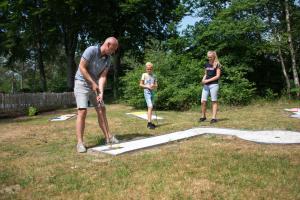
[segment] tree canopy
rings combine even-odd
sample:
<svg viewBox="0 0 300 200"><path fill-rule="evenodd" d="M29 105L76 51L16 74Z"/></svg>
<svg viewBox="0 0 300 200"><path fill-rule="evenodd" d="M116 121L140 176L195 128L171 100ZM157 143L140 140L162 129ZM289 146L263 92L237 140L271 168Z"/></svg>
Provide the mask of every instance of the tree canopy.
<svg viewBox="0 0 300 200"><path fill-rule="evenodd" d="M0 88L1 92L42 91L49 91L60 92L73 90L74 74L78 66L78 62L83 51L89 45L100 43L108 36L114 36L119 39L120 47L114 58L113 66L110 80L113 88L113 95L125 100L132 105L143 106L143 99L140 100L139 73L143 72L145 62L150 61L154 63L157 68L160 86L158 92L159 100L165 108L188 108L199 102L199 95L201 88L200 81L203 74L203 65L206 61L206 54L208 50L216 50L222 63L221 94L223 102L231 104L245 104L258 96L272 98L283 96L300 98L299 76L300 48L300 6L297 1L289 0L272 1L268 0L183 0L130 0L72 1L26 0L3 0L0 4L0 70L3 75L0 80ZM188 26L181 34L177 28L184 15L192 15L201 19L193 26Z"/></svg>

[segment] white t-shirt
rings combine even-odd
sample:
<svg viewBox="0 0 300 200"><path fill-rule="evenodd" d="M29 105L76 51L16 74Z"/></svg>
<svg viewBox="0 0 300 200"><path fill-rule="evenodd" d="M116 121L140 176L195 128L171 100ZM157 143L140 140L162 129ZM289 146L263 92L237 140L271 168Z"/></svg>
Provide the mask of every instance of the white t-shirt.
<svg viewBox="0 0 300 200"><path fill-rule="evenodd" d="M154 85L157 81L156 76L153 74L143 73L141 79L142 80L144 81L144 85L149 86ZM145 91L149 91L149 89L144 89L144 91L147 90Z"/></svg>

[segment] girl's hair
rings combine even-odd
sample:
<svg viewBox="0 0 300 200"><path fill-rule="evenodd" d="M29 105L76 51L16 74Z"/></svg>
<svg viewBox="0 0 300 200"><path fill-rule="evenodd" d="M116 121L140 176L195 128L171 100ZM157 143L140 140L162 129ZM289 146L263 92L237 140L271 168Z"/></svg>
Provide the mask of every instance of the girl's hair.
<svg viewBox="0 0 300 200"><path fill-rule="evenodd" d="M213 67L216 68L217 66L221 67L221 65L218 58L216 51L208 51L207 54L210 54L214 56L214 58Z"/></svg>
<svg viewBox="0 0 300 200"><path fill-rule="evenodd" d="M150 62L148 62L145 64L146 68L149 64L150 65L153 67L153 64Z"/></svg>

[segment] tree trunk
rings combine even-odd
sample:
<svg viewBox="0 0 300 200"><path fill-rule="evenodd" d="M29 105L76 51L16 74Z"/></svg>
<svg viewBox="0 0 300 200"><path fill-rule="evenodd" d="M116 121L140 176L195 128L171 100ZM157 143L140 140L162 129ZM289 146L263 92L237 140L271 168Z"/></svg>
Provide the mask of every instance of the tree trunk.
<svg viewBox="0 0 300 200"><path fill-rule="evenodd" d="M119 78L119 72L121 60L121 56L120 51L119 49L116 53L115 58L115 62L113 64L113 99L117 99L118 97Z"/></svg>
<svg viewBox="0 0 300 200"><path fill-rule="evenodd" d="M22 61L22 65L21 74L20 87L21 90L23 90L23 84L24 80L23 82L24 78L24 72L25 66L24 61Z"/></svg>
<svg viewBox="0 0 300 200"><path fill-rule="evenodd" d="M278 53L282 69L282 70L285 80L287 87L287 94L290 99L291 95L290 97L291 93L290 95L291 86L290 83L286 69L286 68L282 54L280 46L278 48Z"/></svg>
<svg viewBox="0 0 300 200"><path fill-rule="evenodd" d="M47 91L47 86L46 81L45 70L43 60L43 55L40 42L37 43L39 43L37 49L37 58L38 66L40 74L40 80L41 88L43 92Z"/></svg>
<svg viewBox="0 0 300 200"><path fill-rule="evenodd" d="M288 0L286 0L284 1L285 5L285 17L287 25L287 30L288 40L289 48L291 56L292 64L292 69L294 81L295 86L297 90L297 97L300 97L300 87L298 74L297 69L295 53L293 45L293 43L291 31L291 25L290 18L289 7Z"/></svg>
<svg viewBox="0 0 300 200"><path fill-rule="evenodd" d="M67 85L68 91L72 91L74 86L74 81L76 66L76 64L74 60L75 54L75 49L72 54L72 52L66 53L67 59Z"/></svg>
<svg viewBox="0 0 300 200"><path fill-rule="evenodd" d="M283 75L284 75L285 80L287 88L287 94L290 99L290 91L291 87L289 79L286 68L283 57L281 49L281 38L277 30L276 26L273 25L272 20L273 17L272 14L268 8L267 6L268 20L269 26L271 27L272 33L274 37L276 43L279 43L275 46L277 46L279 61L281 65Z"/></svg>
<svg viewBox="0 0 300 200"><path fill-rule="evenodd" d="M14 73L12 70L12 76L11 83L12 81L11 93L13 93L14 94L16 90L15 78Z"/></svg>
<svg viewBox="0 0 300 200"><path fill-rule="evenodd" d="M71 30L68 26L69 25L64 25L63 28L64 40L65 50L67 61L67 85L68 91L72 91L74 86L74 78L77 66L76 67L75 58L75 53L77 45L78 39L78 31Z"/></svg>
<svg viewBox="0 0 300 200"><path fill-rule="evenodd" d="M42 47L43 49L42 36L43 38L42 27L41 22L40 15L36 15L35 19L36 29L36 38L35 36L36 42L37 60L37 62L40 74L40 82L42 91L44 92L47 90L47 86L45 73L45 69L43 61L43 54ZM38 7L40 3L40 2L35 1L36 6Z"/></svg>

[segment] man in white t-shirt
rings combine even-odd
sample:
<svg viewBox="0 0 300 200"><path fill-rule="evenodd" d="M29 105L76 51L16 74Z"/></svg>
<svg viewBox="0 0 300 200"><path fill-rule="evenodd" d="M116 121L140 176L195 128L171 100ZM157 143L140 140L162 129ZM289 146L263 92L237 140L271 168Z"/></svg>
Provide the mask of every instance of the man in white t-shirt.
<svg viewBox="0 0 300 200"><path fill-rule="evenodd" d="M144 96L147 104L148 110L147 117L148 119L147 128L151 129L155 129L156 126L151 122L152 118L152 114L154 102L154 94L153 90L157 88L158 87L157 82L156 76L153 73L153 65L151 62L147 62L146 65L146 73L143 73L140 81L140 85L143 89L144 87Z"/></svg>

